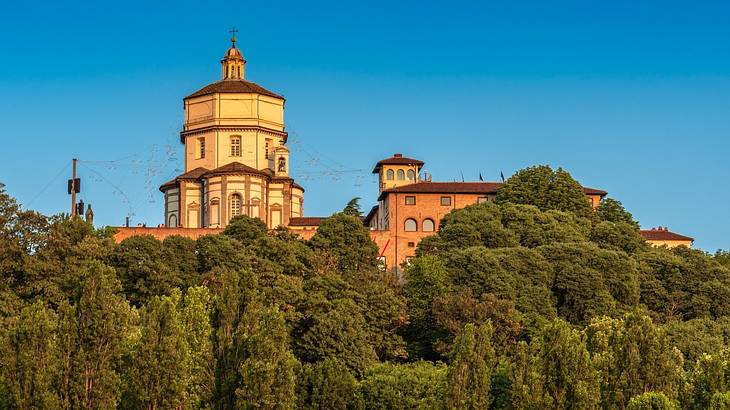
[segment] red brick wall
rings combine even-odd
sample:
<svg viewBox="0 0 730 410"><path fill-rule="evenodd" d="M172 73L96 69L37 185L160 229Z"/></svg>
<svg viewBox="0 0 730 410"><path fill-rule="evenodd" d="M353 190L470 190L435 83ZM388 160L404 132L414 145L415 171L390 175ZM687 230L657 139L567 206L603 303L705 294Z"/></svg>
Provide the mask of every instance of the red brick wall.
<svg viewBox="0 0 730 410"><path fill-rule="evenodd" d="M117 231L113 238L117 243L129 237L139 235L151 235L160 241L169 236L177 235L194 239L204 235L221 233L224 230L220 228L178 228L156 227L114 227Z"/></svg>

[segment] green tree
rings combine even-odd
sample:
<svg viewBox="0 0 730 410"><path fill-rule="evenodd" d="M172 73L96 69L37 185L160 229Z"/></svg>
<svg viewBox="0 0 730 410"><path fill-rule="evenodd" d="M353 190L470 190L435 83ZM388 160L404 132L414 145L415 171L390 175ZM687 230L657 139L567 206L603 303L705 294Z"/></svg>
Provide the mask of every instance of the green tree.
<svg viewBox="0 0 730 410"><path fill-rule="evenodd" d="M730 365L727 363L730 358L730 352L725 348L720 351L712 354L703 354L698 358L688 376L690 388L687 395L684 399L686 408L701 409L710 409L714 394L727 392L730 388Z"/></svg>
<svg viewBox="0 0 730 410"><path fill-rule="evenodd" d="M367 370L360 385L360 390L366 409L445 409L445 400L447 389L447 378L448 368L441 363L418 361L413 363L404 364L382 363L372 367Z"/></svg>
<svg viewBox="0 0 730 410"><path fill-rule="evenodd" d="M680 410L677 404L661 392L645 392L632 398L628 403L627 410Z"/></svg>
<svg viewBox="0 0 730 410"><path fill-rule="evenodd" d="M451 362L449 366L448 379L447 407L455 409L484 409L489 408L492 372L495 365L495 354L491 341L493 332L491 324L488 322L478 326L467 324L461 333L457 336L451 356Z"/></svg>
<svg viewBox="0 0 730 410"><path fill-rule="evenodd" d="M226 268L236 270L246 269L250 268L250 262L251 256L246 250L243 244L233 237L226 235L205 235L198 238L196 242L196 252L198 259L198 268L201 273L207 273L211 271L215 268Z"/></svg>
<svg viewBox="0 0 730 410"><path fill-rule="evenodd" d="M627 252L630 254L646 248L646 241L641 235L638 229L632 225L626 222L621 222L603 221L594 225L590 235L590 240L596 243L602 248Z"/></svg>
<svg viewBox="0 0 730 410"><path fill-rule="evenodd" d="M500 203L507 202L537 206L541 210L555 210L572 212L579 216L588 217L592 216L592 208L584 193L580 184L561 168L554 170L545 164L520 170L507 180L498 192L496 201Z"/></svg>
<svg viewBox="0 0 730 410"><path fill-rule="evenodd" d="M366 328L367 324L359 307L350 299L337 299L332 302L330 309L315 312L306 318L307 328L297 341L298 348L305 361L316 362L331 357L341 361L358 376L368 367L377 361L377 356L373 347L369 342L369 336Z"/></svg>
<svg viewBox="0 0 730 410"><path fill-rule="evenodd" d="M184 332L189 350L189 358L190 379L188 386L187 396L188 408L203 409L208 407L212 402L215 386L215 363L213 353L213 329L211 321L211 298L208 289L204 287L194 287L187 290L184 299L184 305L181 313Z"/></svg>
<svg viewBox="0 0 730 410"><path fill-rule="evenodd" d="M223 233L223 234L235 239L244 245L250 245L256 240L267 235L267 226L260 218L250 217L243 215L234 217L230 220Z"/></svg>
<svg viewBox="0 0 730 410"><path fill-rule="evenodd" d="M241 384L240 366L245 358L246 347L245 343L248 333L248 329L244 320L243 314L249 304L254 302L258 297L256 276L247 270L236 270L221 267L214 269L211 273L215 280L212 284L213 301L212 306L212 321L214 330L213 341L213 349L215 360L215 381L214 408L234 408L236 398L235 391Z"/></svg>
<svg viewBox="0 0 730 410"><path fill-rule="evenodd" d="M730 392L724 392L720 393L718 392L713 395L711 402L710 407L707 408L710 410L730 410Z"/></svg>
<svg viewBox="0 0 730 410"><path fill-rule="evenodd" d="M588 349L591 353L594 364L601 373L601 395L603 408L621 408L626 406L631 398L645 392L660 392L672 399L677 399L683 371L683 361L681 353L669 344L669 340L662 329L654 325L650 317L643 312L635 311L624 315L622 319L603 318L594 320L586 329Z"/></svg>
<svg viewBox="0 0 730 410"><path fill-rule="evenodd" d="M168 267L177 277L176 283L181 289L185 289L195 286L199 286L203 283L201 276L198 272L196 249L196 241L189 238L176 235L165 237L162 243L162 256L163 260Z"/></svg>
<svg viewBox="0 0 730 410"><path fill-rule="evenodd" d="M540 253L552 264L555 275L555 282L552 287L554 296L557 300L557 307L559 315L574 324L585 324L594 316L609 315L631 310L638 304L640 295L639 278L636 263L626 253L601 249L594 244L583 243L579 244L556 244L539 248Z"/></svg>
<svg viewBox="0 0 730 410"><path fill-rule="evenodd" d="M8 389L7 393L13 408L22 409L43 409L58 408L60 404L58 395L54 387L58 376L58 360L56 356L54 340L57 322L56 316L39 301L22 309L18 317L14 317L0 339L0 378Z"/></svg>
<svg viewBox="0 0 730 410"><path fill-rule="evenodd" d="M297 407L301 409L322 410L326 409L339 410L354 410L363 408L363 403L358 391L358 382L345 365L337 359L327 358L322 361L313 364L305 363L301 368L298 378L297 398L298 402Z"/></svg>
<svg viewBox="0 0 730 410"><path fill-rule="evenodd" d="M332 216L323 221L310 241L313 249L329 253L335 256L338 272L345 274L355 274L363 271L376 269L377 265L378 248L372 240L369 232L358 218L340 213Z"/></svg>
<svg viewBox="0 0 730 410"><path fill-rule="evenodd" d="M295 373L299 363L289 349L289 337L285 324L284 315L275 308L264 310L254 302L247 306L244 316L248 336L245 342L246 356L239 369L242 379L242 384L236 391L236 408L243 409L293 409L296 404L296 380Z"/></svg>
<svg viewBox="0 0 730 410"><path fill-rule="evenodd" d="M121 380L120 375L121 361L129 335L133 313L121 292L121 286L112 269L98 262L89 262L80 289L80 295L73 305L65 303L60 307L59 318L58 347L61 365L61 373L59 389L65 407L86 409L113 408L117 405L121 392Z"/></svg>
<svg viewBox="0 0 730 410"><path fill-rule="evenodd" d="M714 258L717 262L729 269L730 269L730 251L720 249L715 252Z"/></svg>
<svg viewBox="0 0 730 410"><path fill-rule="evenodd" d="M493 327L492 344L495 350L505 352L511 352L518 341L523 331L522 316L512 301L500 299L490 293L485 293L478 299L473 296L470 289L464 289L459 291L440 296L434 300L433 309L433 315L440 328L448 332L434 343L437 352L445 352L452 349L451 339L461 332L468 323L483 323L489 320Z"/></svg>
<svg viewBox="0 0 730 410"><path fill-rule="evenodd" d="M662 326L663 330L666 334L669 340L669 344L676 347L683 353L684 359L685 369L689 371L704 354L714 354L723 350L726 346L730 345L730 318L724 317L716 320L707 318L699 319L693 319L685 321L672 321Z"/></svg>
<svg viewBox="0 0 730 410"><path fill-rule="evenodd" d="M355 197L349 201L343 210L342 213L349 216L358 217L362 216L361 208L359 203L360 197Z"/></svg>
<svg viewBox="0 0 730 410"><path fill-rule="evenodd" d="M730 270L702 251L680 247L674 249L652 248L633 256L639 263L641 275L641 302L650 309L662 315L666 319L718 318L724 316L730 316Z"/></svg>
<svg viewBox="0 0 730 410"><path fill-rule="evenodd" d="M153 296L157 296L169 294L173 288L179 287L182 283L181 279L165 262L162 243L150 235L130 236L121 242L110 256L110 265L116 269L128 300L135 306L142 306Z"/></svg>
<svg viewBox="0 0 730 410"><path fill-rule="evenodd" d="M557 319L547 325L532 341L529 346L523 342L519 344L514 360L514 369L511 387L512 407L518 409L588 409L597 408L600 400L599 373L594 369L588 350L587 352L583 333L573 329L564 321Z"/></svg>
<svg viewBox="0 0 730 410"><path fill-rule="evenodd" d="M600 201L599 205L596 209L596 216L602 221L617 223L626 223L638 230L639 226L638 222L634 220L633 216L624 208L622 203L616 199L605 197Z"/></svg>
<svg viewBox="0 0 730 410"><path fill-rule="evenodd" d="M141 320L141 335L135 349L132 353L127 376L130 390L129 403L123 407L152 409L165 408L180 408L187 400L188 383L190 382L190 370L189 349L181 316L178 307L181 303L181 293L176 289L170 296L152 298L142 311Z"/></svg>
<svg viewBox="0 0 730 410"><path fill-rule="evenodd" d="M433 344L438 340L444 338L446 334L436 321L433 315L432 310L434 299L446 293L450 286L446 269L441 260L434 256L425 256L414 259L405 271L405 284L403 289L407 302L407 308L409 319L409 325L404 331L409 347L409 352L417 357L433 359L436 355L433 349Z"/></svg>

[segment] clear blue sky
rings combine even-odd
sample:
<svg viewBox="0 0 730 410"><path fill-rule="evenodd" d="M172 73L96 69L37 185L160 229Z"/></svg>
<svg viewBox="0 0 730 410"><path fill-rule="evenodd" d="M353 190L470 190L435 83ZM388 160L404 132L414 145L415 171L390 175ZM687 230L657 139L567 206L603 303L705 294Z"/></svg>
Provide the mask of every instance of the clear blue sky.
<svg viewBox="0 0 730 410"><path fill-rule="evenodd" d="M237 26L240 46L248 60L246 78L287 96L286 121L290 137L293 174L305 188L305 214L326 215L342 208L349 199L359 195L366 210L376 201L377 184L370 172L375 161L398 152L424 160L435 180L477 179L480 171L490 181L535 163L564 167L585 185L604 189L627 206L644 227L661 225L696 238L696 246L711 251L730 248L730 13L730 2L667 1L373 2L189 2L15 2L5 4L0 19L0 76L3 159L0 163L0 181L26 206L50 214L69 210L65 184L72 156L80 158L84 200L93 203L98 224L121 225L129 212L135 222L162 223L163 202L157 186L179 173L183 163L178 134L182 121L182 97L219 78L219 61L228 46L228 27Z"/></svg>

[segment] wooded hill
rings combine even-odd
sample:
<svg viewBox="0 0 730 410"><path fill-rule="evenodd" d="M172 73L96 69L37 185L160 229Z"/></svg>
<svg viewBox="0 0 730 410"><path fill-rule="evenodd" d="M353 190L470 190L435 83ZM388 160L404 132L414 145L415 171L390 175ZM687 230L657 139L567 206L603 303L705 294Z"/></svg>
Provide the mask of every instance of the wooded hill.
<svg viewBox="0 0 730 410"><path fill-rule="evenodd" d="M446 215L437 234L422 241L402 280L377 268L377 249L359 218L356 202L324 221L311 241L302 241L283 228L271 232L258 220L239 216L219 235L190 239L172 236L160 242L149 236L131 237L116 245L110 231L62 216L47 217L22 208L1 188L0 197L0 408L17 409L435 409L730 409L730 254L719 250L714 256L699 250L647 247L632 216L615 200L607 199L593 212L575 180L565 171L533 166L509 178L494 202L470 206Z"/></svg>

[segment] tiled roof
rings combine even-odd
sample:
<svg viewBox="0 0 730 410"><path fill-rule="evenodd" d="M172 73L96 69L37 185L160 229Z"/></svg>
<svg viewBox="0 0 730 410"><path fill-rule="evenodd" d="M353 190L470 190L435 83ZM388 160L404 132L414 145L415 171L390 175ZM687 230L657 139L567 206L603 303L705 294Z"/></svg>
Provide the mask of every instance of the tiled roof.
<svg viewBox="0 0 730 410"><path fill-rule="evenodd" d="M198 179L203 175L208 172L209 172L209 170L203 167L198 167L177 177L176 179L178 180L183 179Z"/></svg>
<svg viewBox="0 0 730 410"><path fill-rule="evenodd" d="M653 240L661 241L664 240L687 241L694 241L694 238L678 234L670 231L665 227L661 227L657 228L653 228L649 230L641 230L640 233L645 239L650 241Z"/></svg>
<svg viewBox="0 0 730 410"><path fill-rule="evenodd" d="M292 217L289 221L289 226L318 226L328 217Z"/></svg>
<svg viewBox="0 0 730 410"><path fill-rule="evenodd" d="M252 167L242 164L238 162L232 162L227 164L204 173L203 175L208 176L224 174L252 174L268 176L272 176L272 172L268 169L262 170L258 170Z"/></svg>
<svg viewBox="0 0 730 410"><path fill-rule="evenodd" d="M378 200L382 200L388 193L438 193L461 194L496 194L501 187L503 183L495 182L417 182L419 183L405 185L385 190L380 195ZM603 196L608 193L602 190L591 188L583 187L583 192L588 195L599 195Z"/></svg>
<svg viewBox="0 0 730 410"><path fill-rule="evenodd" d="M159 190L164 192L165 188L169 188L177 185L179 180L195 180L200 178L204 174L209 170L202 167L198 167L186 173L182 174L171 180L166 182L159 187Z"/></svg>
<svg viewBox="0 0 730 410"><path fill-rule="evenodd" d="M410 158L404 157L400 154L394 154L394 156L380 161L376 164L372 172L373 173L378 173L382 165L410 165L423 166L424 162L419 160Z"/></svg>
<svg viewBox="0 0 730 410"><path fill-rule="evenodd" d="M214 93L254 93L268 96L276 98L284 99L284 97L268 90L254 83L248 81L235 79L228 79L216 82L206 86L190 95L184 98L186 99Z"/></svg>

